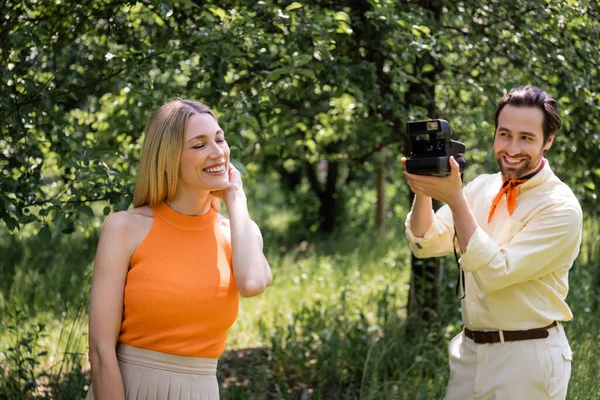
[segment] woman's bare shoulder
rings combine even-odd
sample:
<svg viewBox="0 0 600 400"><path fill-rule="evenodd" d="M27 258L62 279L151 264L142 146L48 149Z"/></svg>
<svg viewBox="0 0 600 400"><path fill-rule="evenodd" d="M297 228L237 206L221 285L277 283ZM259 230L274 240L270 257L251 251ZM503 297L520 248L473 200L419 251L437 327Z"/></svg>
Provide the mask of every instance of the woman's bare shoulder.
<svg viewBox="0 0 600 400"><path fill-rule="evenodd" d="M130 214L136 218L140 219L143 221L148 219L152 220L154 216L154 214L152 210L147 206L143 206L135 208L125 211Z"/></svg>
<svg viewBox="0 0 600 400"><path fill-rule="evenodd" d="M103 224L102 233L111 236L117 240L126 240L134 249L140 244L149 232L152 225L154 215L150 208L144 206L125 211L118 211L107 216Z"/></svg>
<svg viewBox="0 0 600 400"><path fill-rule="evenodd" d="M108 226L117 229L135 229L138 224L152 223L153 217L153 213L149 207L144 206L128 210L115 212L106 217L104 222L104 226Z"/></svg>

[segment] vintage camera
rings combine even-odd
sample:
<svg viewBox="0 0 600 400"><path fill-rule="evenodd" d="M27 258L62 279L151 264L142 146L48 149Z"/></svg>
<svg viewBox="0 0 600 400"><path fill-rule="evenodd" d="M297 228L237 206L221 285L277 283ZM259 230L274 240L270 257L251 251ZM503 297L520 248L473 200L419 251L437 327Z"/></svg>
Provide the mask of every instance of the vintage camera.
<svg viewBox="0 0 600 400"><path fill-rule="evenodd" d="M446 120L438 119L433 120L408 122L407 125L407 131L410 141L410 157L406 157L406 167L408 172L413 174L426 175L445 176L449 175L451 171L449 161L449 156L454 156L460 167L460 173L464 172L465 162L461 156L465 151L465 146L463 143L451 140L451 129L449 124Z"/></svg>

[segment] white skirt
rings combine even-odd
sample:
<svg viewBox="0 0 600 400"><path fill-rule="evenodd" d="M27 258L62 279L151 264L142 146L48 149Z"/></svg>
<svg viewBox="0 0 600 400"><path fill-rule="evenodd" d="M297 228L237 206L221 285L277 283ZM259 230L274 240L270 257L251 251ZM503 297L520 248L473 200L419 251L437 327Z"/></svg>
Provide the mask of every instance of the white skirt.
<svg viewBox="0 0 600 400"><path fill-rule="evenodd" d="M216 377L217 359L180 356L132 347L119 342L116 349L118 362L123 380L126 400L219 400L219 387ZM85 400L94 400L91 385Z"/></svg>

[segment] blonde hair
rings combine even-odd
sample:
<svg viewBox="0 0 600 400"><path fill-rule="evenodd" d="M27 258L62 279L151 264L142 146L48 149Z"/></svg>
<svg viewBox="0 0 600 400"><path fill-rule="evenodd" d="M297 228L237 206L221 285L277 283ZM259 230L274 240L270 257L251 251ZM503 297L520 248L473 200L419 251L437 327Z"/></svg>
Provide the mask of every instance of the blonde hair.
<svg viewBox="0 0 600 400"><path fill-rule="evenodd" d="M208 106L196 101L184 99L175 99L167 102L154 112L145 128L145 137L143 145L133 203L134 207L147 206L151 207L167 200L173 200L176 192L181 155L183 148L185 126L191 115L206 113L216 118L215 114ZM214 206L220 201L213 201L213 208L219 208Z"/></svg>

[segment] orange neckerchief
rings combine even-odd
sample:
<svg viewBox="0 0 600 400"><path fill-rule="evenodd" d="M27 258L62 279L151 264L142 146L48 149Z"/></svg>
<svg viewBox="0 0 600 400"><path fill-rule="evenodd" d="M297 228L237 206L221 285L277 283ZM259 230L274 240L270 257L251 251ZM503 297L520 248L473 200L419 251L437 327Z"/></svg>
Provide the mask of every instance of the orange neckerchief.
<svg viewBox="0 0 600 400"><path fill-rule="evenodd" d="M498 204L500 200L505 193L507 194L507 206L509 215L512 215L516 206L517 186L522 183L527 181L527 179L508 179L503 182L502 187L494 199L492 203L488 217L488 223L490 222Z"/></svg>
<svg viewBox="0 0 600 400"><path fill-rule="evenodd" d="M498 204L503 195L506 193L507 197L507 208L510 216L513 214L516 207L517 186L525 182L534 176L540 171L542 170L545 164L545 160L542 160L539 168L531 174L524 176L519 179L508 179L504 180L502 187L494 199L492 203L488 217L488 224L492 218Z"/></svg>

